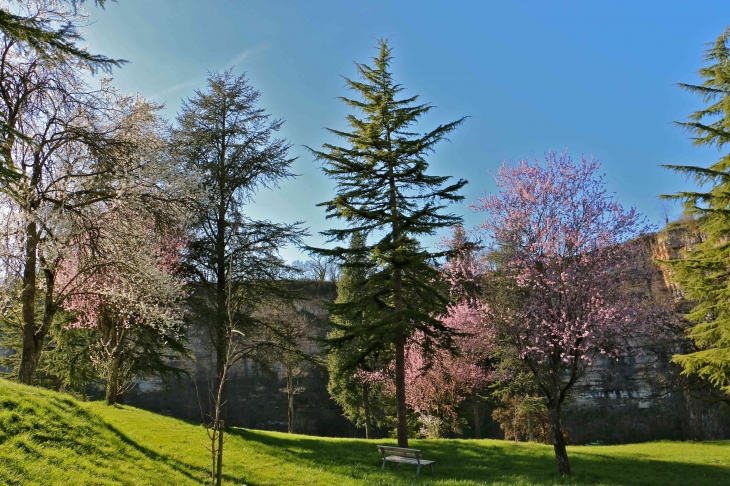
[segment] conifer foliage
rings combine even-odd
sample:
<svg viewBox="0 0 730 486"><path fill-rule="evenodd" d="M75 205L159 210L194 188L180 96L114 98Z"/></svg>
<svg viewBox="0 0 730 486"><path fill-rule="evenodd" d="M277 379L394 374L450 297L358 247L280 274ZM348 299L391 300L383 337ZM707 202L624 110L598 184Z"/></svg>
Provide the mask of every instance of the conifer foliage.
<svg viewBox="0 0 730 486"><path fill-rule="evenodd" d="M663 166L685 175L696 182L700 190L684 192L665 197L683 201L687 213L698 217L698 228L705 240L681 258L662 263L671 268L673 277L686 292L686 297L698 303L686 317L695 324L688 335L700 349L692 353L674 356L674 360L683 366L687 374L697 373L725 391L730 393L730 246L730 152L708 167L667 165ZM679 84L681 88L702 97L707 106L690 115L688 121L676 123L691 134L693 144L698 146L715 145L720 151L730 140L730 50L728 46L729 26L706 51L704 59L709 65L699 70L702 85Z"/></svg>
<svg viewBox="0 0 730 486"><path fill-rule="evenodd" d="M361 326L342 327L343 334L329 343L335 347L353 339L360 341L360 361L369 355L394 355L396 363L395 375L399 445L407 448L407 437L404 355L407 339L417 331L422 331L424 350L430 350L436 344L451 346L450 330L434 317L435 313L444 311L447 299L434 282L438 273L431 260L439 255L430 253L419 244L418 237L432 234L438 229L459 223L461 218L443 211L447 204L464 199L458 192L466 183L465 179L449 184L449 177L427 175L426 155L433 151L436 144L463 123L464 118L442 125L422 135L413 132L415 123L434 107L429 104L417 104L418 96L397 99L404 88L395 82L389 70L392 58L387 40L379 40L379 55L373 58L373 65L356 64L361 81L346 79L347 86L361 99L339 98L358 113L348 115L350 131L328 130L346 141L345 147L326 143L321 151L311 150L324 165L323 171L337 183L337 194L333 199L320 204L326 208L327 217L343 220L348 227L322 232L331 241L346 241L357 232L374 238L360 248L313 249L321 254L343 258L346 269L353 254L367 255L374 260L375 268L359 285L365 290L357 300L335 304L331 310L334 316L355 316L368 309L370 318Z"/></svg>
<svg viewBox="0 0 730 486"><path fill-rule="evenodd" d="M328 390L333 399L342 407L344 416L353 422L356 426L365 428L366 439L374 438L374 426L383 424L381 385L369 379L370 374L383 368L384 364L376 361L369 357L360 360L360 352L363 344L359 339L354 338L330 350L327 361L329 379ZM357 300L363 296L362 282L366 280L372 268L372 260L361 254L357 254L346 257L350 265L342 270L337 286L337 295L336 304L344 304ZM370 316L367 312L362 312L350 319L340 316L333 317L336 327L330 331L328 338L336 339L353 332L351 328L363 327ZM350 242L350 249L361 249L367 240L358 232L352 235Z"/></svg>
<svg viewBox="0 0 730 486"><path fill-rule="evenodd" d="M288 153L290 146L284 138L275 138L284 120L274 119L257 105L261 94L250 83L245 75L236 76L230 71L211 73L206 91L198 90L194 97L183 104L173 136L176 154L191 172L201 174L201 185L206 197L193 208L194 223L188 226L189 239L187 265L190 281L198 290L191 302L196 313L207 326L216 355L216 380L224 380L231 328L246 335L249 341L261 326L252 314L264 298L286 294L278 277L290 269L279 254L279 249L289 244L298 245L305 232L298 223L279 223L251 218L245 211L259 189L275 187L283 180L293 177L290 167L294 160ZM225 402L226 390L224 385L221 393Z"/></svg>

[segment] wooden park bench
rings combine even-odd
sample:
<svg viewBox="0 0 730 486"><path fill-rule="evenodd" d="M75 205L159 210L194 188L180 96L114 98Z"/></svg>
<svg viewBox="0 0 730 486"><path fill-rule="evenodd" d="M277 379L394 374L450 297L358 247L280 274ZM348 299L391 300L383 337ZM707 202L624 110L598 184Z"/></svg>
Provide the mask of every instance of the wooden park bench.
<svg viewBox="0 0 730 486"><path fill-rule="evenodd" d="M417 474L420 473L421 466L425 466L428 465L432 474L433 472L432 464L436 461L423 460L421 451L416 449L405 448L377 445L378 448L383 458L383 462L381 470L385 470L386 461L391 461L399 464L402 463L413 464L417 465Z"/></svg>

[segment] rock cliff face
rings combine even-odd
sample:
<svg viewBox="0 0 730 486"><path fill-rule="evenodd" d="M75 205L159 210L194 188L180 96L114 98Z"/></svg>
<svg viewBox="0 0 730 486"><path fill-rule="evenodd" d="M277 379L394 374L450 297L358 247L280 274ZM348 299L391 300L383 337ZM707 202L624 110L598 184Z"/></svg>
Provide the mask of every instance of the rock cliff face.
<svg viewBox="0 0 730 486"><path fill-rule="evenodd" d="M681 225L673 222L673 224L655 235L652 247L652 255L654 259L664 261L683 258L685 252L694 249L696 244L700 243L704 240L701 234L687 225ZM671 271L663 267L660 272L663 278L665 288L674 300L678 300L683 298L683 292L676 283L671 280Z"/></svg>
<svg viewBox="0 0 730 486"><path fill-rule="evenodd" d="M637 342L637 351L622 361L599 360L574 388L572 400L564 409L564 423L573 442L580 444L602 439L606 444L666 439L685 440L730 439L730 414L726 405L709 405L693 398L685 391L673 391L671 383L680 370L670 362L672 355L681 349L670 349L657 353L641 352ZM229 388L229 424L255 428L285 431L287 426L286 395L282 392L285 385L283 371L276 367L264 369L249 361L236 365ZM127 397L127 403L191 420L199 420L207 408L207 388L215 368L214 355L205 329L196 329L190 338L196 360L182 363L194 378L166 388L156 381L144 381ZM653 261L681 258L683 250L692 249L702 236L682 226L676 225L645 239L644 252L638 264L650 270L650 278L637 284L656 301L675 305L680 313L687 307L681 289L671 281L669 273ZM342 411L328 395L326 371L312 370L297 384L304 389L296 398L295 432L331 436L363 436L342 415ZM327 313L322 302L332 302L336 296L335 285L301 282L302 298L297 306L316 317L314 334L321 336L326 334ZM499 428L489 423L482 426L482 437L499 437ZM465 428L465 435L474 437L473 424ZM316 351L317 343L309 340L310 351Z"/></svg>
<svg viewBox="0 0 730 486"><path fill-rule="evenodd" d="M175 364L188 370L192 377L166 387L157 380L143 380L125 396L126 403L153 411L191 420L199 421L208 410L208 387L215 372L215 355L205 327L192 328L190 343L195 359ZM275 364L265 369L248 359L234 365L229 383L228 424L250 428L287 431L287 400L285 392L285 377L283 369ZM296 385L303 391L295 397L295 432L316 435L354 437L358 432L342 415L342 410L328 395L326 371L310 368L307 375L298 379ZM328 316L323 303L334 301L337 292L333 283L304 282L294 282L302 297L297 303L297 307L314 317L312 335L323 338L327 331L325 324ZM302 344L307 352L319 351L317 342L311 340Z"/></svg>
<svg viewBox="0 0 730 486"><path fill-rule="evenodd" d="M671 362L672 355L682 351L682 343L678 342L666 349L648 351L638 342L636 352L618 362L610 360L597 361L581 381L575 385L573 401L566 407L565 424L572 432L571 437L578 444L600 439L610 443L616 443L663 439L692 440L724 439L730 437L728 422L730 411L726 405L712 405L694 398L686 391L677 391L675 386L681 370ZM682 258L685 251L693 249L696 244L702 241L702 235L686 224L674 223L664 230L646 238L641 264L648 267L651 276L646 283L646 292L657 302L673 307L679 315L686 312L692 304L685 300L683 291L671 278L671 270L656 264L654 260L666 260Z"/></svg>

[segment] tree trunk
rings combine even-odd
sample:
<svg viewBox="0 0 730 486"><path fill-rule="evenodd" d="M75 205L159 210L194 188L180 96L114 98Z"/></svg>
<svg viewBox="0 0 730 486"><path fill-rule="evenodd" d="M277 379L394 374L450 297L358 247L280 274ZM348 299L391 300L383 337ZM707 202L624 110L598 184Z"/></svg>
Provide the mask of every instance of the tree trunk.
<svg viewBox="0 0 730 486"><path fill-rule="evenodd" d="M212 434L210 434L211 446L210 450L211 454L211 486L216 486L215 484L217 477L217 459L218 451L217 446L219 433L217 429L214 424Z"/></svg>
<svg viewBox="0 0 730 486"><path fill-rule="evenodd" d="M287 367L287 387L288 409L288 433L294 433L294 392L292 375L292 371L290 367Z"/></svg>
<svg viewBox="0 0 730 486"><path fill-rule="evenodd" d="M226 211L227 205L225 195L218 194L219 199L217 207L215 242L216 259L215 263L216 267L215 284L216 312L214 325L213 337L216 354L216 378L215 389L218 393L219 403L215 404L218 412L217 420L227 420L227 385L226 381L227 375L226 371L228 356L227 357L229 340L233 338L228 327L233 327L233 323L229 322L232 303L228 301L231 297L228 278L234 278L228 274L228 265L232 263L226 260L226 230L228 226L226 219ZM225 166L225 144L221 149L219 164L220 168ZM219 188L223 187L224 181L219 179Z"/></svg>
<svg viewBox="0 0 730 486"><path fill-rule="evenodd" d="M22 304L23 336L21 359L18 375L19 382L28 385L32 385L34 374L39 361L44 335L37 333L35 318L37 261L37 248L39 241L36 222L31 220L26 227L27 238L25 252L25 258L23 274L23 287L21 297Z"/></svg>
<svg viewBox="0 0 730 486"><path fill-rule="evenodd" d="M476 399L473 405L475 436L476 439L481 439L481 423L479 411L479 403Z"/></svg>
<svg viewBox="0 0 730 486"><path fill-rule="evenodd" d="M216 369L215 386L214 390L218 393L217 397L219 397L220 402L214 405L218 408L218 420L227 420L227 375L226 371L228 346L226 333L224 328L218 327L216 330Z"/></svg>
<svg viewBox="0 0 730 486"><path fill-rule="evenodd" d="M549 416L552 439L558 468L558 472L562 475L570 475L570 467L566 447L565 440L562 429L560 414L560 407L551 403L549 406Z"/></svg>
<svg viewBox="0 0 730 486"><path fill-rule="evenodd" d="M224 433L224 421L220 420L218 428L218 439L217 458L216 481L216 486L221 486L222 482L223 451L224 439L223 435Z"/></svg>
<svg viewBox="0 0 730 486"><path fill-rule="evenodd" d="M366 439L372 439L372 428L370 412L369 401L369 385L366 383L362 383L362 390L363 408L365 419L365 431Z"/></svg>
<svg viewBox="0 0 730 486"><path fill-rule="evenodd" d="M37 248L39 241L36 224L31 222L26 229L29 236L26 251L26 266L24 270L22 295L23 339L20 368L18 372L19 382L31 385L39 362L43 347L44 339L49 331L57 309L54 299L55 285L55 273L47 267L43 269L45 284L45 293L43 311L40 326L37 326L35 313L36 309L37 283L36 269L37 261ZM45 267L45 262L41 258L41 265Z"/></svg>
<svg viewBox="0 0 730 486"><path fill-rule="evenodd" d="M527 413L528 436L528 441L530 442L534 442L534 441L533 418L531 410L528 410Z"/></svg>
<svg viewBox="0 0 730 486"><path fill-rule="evenodd" d="M408 431L406 415L405 365L405 344L406 340L404 336L401 336L396 339L395 346L396 361L395 370L395 377L397 409L397 432L398 446L404 448L408 448Z"/></svg>
<svg viewBox="0 0 730 486"><path fill-rule="evenodd" d="M35 325L25 323L23 327L23 339L21 361L18 376L18 381L23 384L32 385L35 372L38 365L43 343L43 335L35 332Z"/></svg>
<svg viewBox="0 0 730 486"><path fill-rule="evenodd" d="M397 409L397 429L398 447L408 448L408 433L406 413L405 366L405 350L406 336L402 330L396 335L395 343L395 381ZM390 131L385 134L388 145L387 151L389 159L388 166L389 191L391 226L392 231L391 240L394 250L400 239L400 216L397 203L397 190L395 176L395 168L398 160L392 158L392 148ZM396 265L393 276L394 302L394 316L395 322L401 329L405 328L402 315L404 303L402 276L401 263L392 262Z"/></svg>
<svg viewBox="0 0 730 486"><path fill-rule="evenodd" d="M113 405L117 403L117 399L119 392L119 377L120 357L117 356L111 359L109 374L108 372L106 391L106 401L108 405Z"/></svg>

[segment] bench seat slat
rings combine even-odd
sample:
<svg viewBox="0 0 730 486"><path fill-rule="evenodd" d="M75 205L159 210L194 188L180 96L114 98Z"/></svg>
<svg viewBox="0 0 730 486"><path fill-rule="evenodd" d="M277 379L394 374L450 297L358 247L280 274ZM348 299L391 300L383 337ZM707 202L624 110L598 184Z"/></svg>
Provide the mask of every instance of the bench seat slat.
<svg viewBox="0 0 730 486"><path fill-rule="evenodd" d="M386 460L394 462L406 463L411 464L419 464L419 460L400 456L386 456ZM421 459L420 462L421 465L427 465L435 462L436 461L424 460Z"/></svg>

